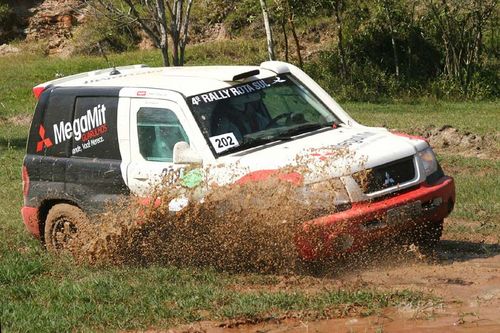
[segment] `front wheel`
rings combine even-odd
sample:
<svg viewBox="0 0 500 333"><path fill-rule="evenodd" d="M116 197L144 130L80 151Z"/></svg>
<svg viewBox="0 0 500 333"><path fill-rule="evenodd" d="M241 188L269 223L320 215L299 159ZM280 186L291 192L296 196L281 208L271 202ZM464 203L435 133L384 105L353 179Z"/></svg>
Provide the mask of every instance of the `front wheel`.
<svg viewBox="0 0 500 333"><path fill-rule="evenodd" d="M76 238L79 227L83 225L87 220L87 218L83 211L74 205L66 204L57 204L50 209L46 219L44 231L45 241L46 247L49 252L55 253L59 253L65 250L68 250L70 245Z"/></svg>

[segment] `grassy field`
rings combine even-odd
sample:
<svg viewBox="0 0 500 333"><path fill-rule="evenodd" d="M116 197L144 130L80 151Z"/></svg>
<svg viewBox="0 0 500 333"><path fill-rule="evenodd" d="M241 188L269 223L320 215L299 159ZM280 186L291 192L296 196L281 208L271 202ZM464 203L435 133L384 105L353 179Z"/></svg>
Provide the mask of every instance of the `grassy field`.
<svg viewBox="0 0 500 333"><path fill-rule="evenodd" d="M220 273L210 269L162 267L94 267L76 266L67 258L54 258L48 255L39 243L27 234L22 224L19 212L22 202L20 170L28 128L26 121L19 121L15 116L31 114L34 102L31 92L32 86L62 74L66 75L107 65L101 58L72 58L67 60L44 58L32 54L0 58L1 85L0 106L0 262L1 327L7 332L100 331L164 327L201 320L213 320L271 318L294 314L310 319L374 313L385 307L406 304L417 306L433 297L408 290L384 290L361 287L342 287L334 281L309 277L285 277L269 275ZM448 223L445 232L452 237L465 239L472 234L498 239L500 232L500 163L494 159L485 159L442 153L440 157L446 171L456 177L458 191L457 206ZM410 131L414 129L447 124L479 134L498 133L500 117L497 103L439 103L394 105L346 104L346 109L362 123ZM206 46L191 51L190 63L229 63L236 55L220 56L220 52L229 52L222 43L218 51ZM110 57L115 64L142 63L159 64L158 54L149 52L138 52ZM255 44L237 52L252 52L257 55L263 52ZM312 292L302 288L303 285L316 285Z"/></svg>
<svg viewBox="0 0 500 333"><path fill-rule="evenodd" d="M445 125L449 125L463 131L481 135L491 134L500 131L500 106L497 101L487 102L467 102L459 103L435 101L412 104L379 104L357 103L344 103L343 107L361 123L371 126L382 126L390 128L395 128L413 133L417 130L422 130L431 127L440 127Z"/></svg>

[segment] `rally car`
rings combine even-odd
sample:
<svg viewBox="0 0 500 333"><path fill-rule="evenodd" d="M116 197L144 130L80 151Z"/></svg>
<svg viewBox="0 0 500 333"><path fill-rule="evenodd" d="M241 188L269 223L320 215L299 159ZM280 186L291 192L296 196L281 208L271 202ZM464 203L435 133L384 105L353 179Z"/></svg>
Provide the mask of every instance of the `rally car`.
<svg viewBox="0 0 500 333"><path fill-rule="evenodd" d="M424 139L361 125L348 115L321 87L299 68L284 62L265 62L258 66L230 66L155 68L139 65L94 71L57 79L34 87L33 92L38 100L29 134L22 170L24 201L22 216L28 230L43 241L50 250L59 250L77 229L80 218L103 210L106 204L126 195L147 196L155 182L167 175L180 174L189 166L206 170L212 182L223 185L245 180L257 181L293 163L300 154L329 161L329 167L303 177L296 184L306 191L321 191L323 182L332 181L339 185L338 197L322 205L338 207L335 212L306 221L296 240L299 256L309 260L330 255L334 251L354 251L373 240L419 228L422 242L435 243L441 235L443 220L453 209L455 200L454 180L444 175L429 144ZM181 201L171 203L171 210L181 210L187 205ZM341 157L335 150L348 152L350 158ZM341 232L334 226L344 225ZM68 237L58 237L62 233Z"/></svg>

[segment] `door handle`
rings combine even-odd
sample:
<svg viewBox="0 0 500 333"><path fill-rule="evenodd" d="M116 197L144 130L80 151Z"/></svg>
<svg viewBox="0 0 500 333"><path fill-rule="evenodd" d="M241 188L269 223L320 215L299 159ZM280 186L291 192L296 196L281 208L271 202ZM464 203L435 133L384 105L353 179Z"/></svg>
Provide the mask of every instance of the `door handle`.
<svg viewBox="0 0 500 333"><path fill-rule="evenodd" d="M140 175L136 175L132 177L137 180L142 181L148 180L148 178L150 178L145 175L144 175L138 174Z"/></svg>

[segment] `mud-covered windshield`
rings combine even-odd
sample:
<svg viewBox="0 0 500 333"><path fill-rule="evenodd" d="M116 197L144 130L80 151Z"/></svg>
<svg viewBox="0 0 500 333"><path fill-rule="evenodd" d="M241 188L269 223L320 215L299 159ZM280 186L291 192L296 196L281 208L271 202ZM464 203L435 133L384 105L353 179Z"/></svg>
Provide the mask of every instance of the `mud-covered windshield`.
<svg viewBox="0 0 500 333"><path fill-rule="evenodd" d="M212 150L217 155L222 155L246 149L279 140L292 140L294 136L331 126L339 121L327 107L293 76L285 74L234 86L186 98L188 104Z"/></svg>

